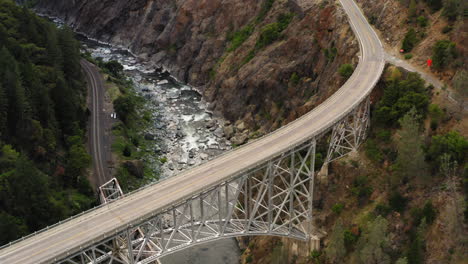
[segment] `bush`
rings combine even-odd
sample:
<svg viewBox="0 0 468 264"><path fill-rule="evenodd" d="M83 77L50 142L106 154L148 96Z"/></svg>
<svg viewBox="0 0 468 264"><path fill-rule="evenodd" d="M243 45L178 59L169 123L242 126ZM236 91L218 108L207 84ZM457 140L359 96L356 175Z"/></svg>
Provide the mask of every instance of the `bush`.
<svg viewBox="0 0 468 264"><path fill-rule="evenodd" d="M453 28L453 26L448 25L446 26L442 29L442 33L445 34L449 33Z"/></svg>
<svg viewBox="0 0 468 264"><path fill-rule="evenodd" d="M359 238L359 233L357 234L351 230L345 230L344 233L344 243L347 250L350 251L354 246L358 240Z"/></svg>
<svg viewBox="0 0 468 264"><path fill-rule="evenodd" d="M130 146L126 145L123 150L123 155L126 157L131 157L132 153Z"/></svg>
<svg viewBox="0 0 468 264"><path fill-rule="evenodd" d="M335 214L339 215L342 211L344 207L344 204L340 203L335 203L337 204L333 205L332 210Z"/></svg>
<svg viewBox="0 0 468 264"><path fill-rule="evenodd" d="M373 139L368 139L366 143L365 144L365 152L367 157L374 162L379 163L380 163L384 160L383 155L381 151L378 147L376 143Z"/></svg>
<svg viewBox="0 0 468 264"><path fill-rule="evenodd" d="M259 39L257 41L256 45L256 49L261 49L269 45L280 38L280 28L278 23L273 23L267 25L262 28Z"/></svg>
<svg viewBox="0 0 468 264"><path fill-rule="evenodd" d="M380 203L378 204L377 204L374 210L374 212L376 216L380 215L384 217L385 217L391 212L391 208L386 204Z"/></svg>
<svg viewBox="0 0 468 264"><path fill-rule="evenodd" d="M257 24L258 23L264 20L264 19L272 7L275 1L276 0L265 0L263 4L259 14L256 19Z"/></svg>
<svg viewBox="0 0 468 264"><path fill-rule="evenodd" d="M348 79L352 75L354 71L354 67L350 64L343 64L339 67L338 71L341 76L346 79Z"/></svg>
<svg viewBox="0 0 468 264"><path fill-rule="evenodd" d="M254 25L248 25L235 32L232 36L228 36L228 40L230 40L231 44L227 51L229 52L234 51L239 47L249 38L252 33L254 29Z"/></svg>
<svg viewBox="0 0 468 264"><path fill-rule="evenodd" d="M441 0L425 0L425 1L431 9L433 12L437 11L441 9L443 5L443 1Z"/></svg>
<svg viewBox="0 0 468 264"><path fill-rule="evenodd" d="M403 197L400 193L395 191L396 192L393 192L389 199L389 205L391 209L392 210L400 213L404 212L405 209L407 204L407 198Z"/></svg>
<svg viewBox="0 0 468 264"><path fill-rule="evenodd" d="M290 80L291 84L295 86L299 84L300 79L297 73L295 72L291 74Z"/></svg>
<svg viewBox="0 0 468 264"><path fill-rule="evenodd" d="M428 19L424 16L419 16L417 19L418 25L421 27L426 27L428 24Z"/></svg>
<svg viewBox="0 0 468 264"><path fill-rule="evenodd" d="M412 54L405 54L404 57L405 60L408 60L414 57L413 56Z"/></svg>

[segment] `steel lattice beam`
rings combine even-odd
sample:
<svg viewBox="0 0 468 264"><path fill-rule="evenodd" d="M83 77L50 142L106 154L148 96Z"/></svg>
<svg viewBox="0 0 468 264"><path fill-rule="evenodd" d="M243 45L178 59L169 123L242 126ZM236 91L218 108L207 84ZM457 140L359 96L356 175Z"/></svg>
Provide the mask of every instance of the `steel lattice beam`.
<svg viewBox="0 0 468 264"><path fill-rule="evenodd" d="M310 238L312 223L314 171L317 138L313 138L299 147L291 150L263 164L257 168L217 185L202 193L197 194L174 206L143 220L139 224L131 226L100 242L58 263L113 263L138 264L151 263L164 256L195 245L229 237L261 235L279 236L305 240ZM369 114L370 102L368 98L348 116L333 127L326 163L333 161L358 148L365 138L369 125ZM123 195L117 180L112 180L100 188L103 203L116 199Z"/></svg>

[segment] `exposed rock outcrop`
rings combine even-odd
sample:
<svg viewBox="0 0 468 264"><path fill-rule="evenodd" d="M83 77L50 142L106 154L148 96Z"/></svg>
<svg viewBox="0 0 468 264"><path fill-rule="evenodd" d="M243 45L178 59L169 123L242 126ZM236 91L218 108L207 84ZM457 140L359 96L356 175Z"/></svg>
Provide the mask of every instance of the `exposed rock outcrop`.
<svg viewBox="0 0 468 264"><path fill-rule="evenodd" d="M242 119L249 130L267 132L275 129L291 121L310 110L334 92L343 82L336 69L343 63L355 63L358 46L351 31L344 13L336 3L327 1L315 1L277 0L264 16L259 16L264 7L264 1L250 0L120 0L116 1L100 0L65 1L57 0L40 0L37 9L41 12L61 17L77 30L99 39L128 47L138 55L168 69L178 78L199 88L211 104L211 109L233 122ZM278 15L288 13L295 15L291 22L276 41L256 51L252 59L246 59L255 47L263 28L267 25L278 21ZM233 33L247 25L251 25L252 29L247 38L236 50L230 50Z"/></svg>

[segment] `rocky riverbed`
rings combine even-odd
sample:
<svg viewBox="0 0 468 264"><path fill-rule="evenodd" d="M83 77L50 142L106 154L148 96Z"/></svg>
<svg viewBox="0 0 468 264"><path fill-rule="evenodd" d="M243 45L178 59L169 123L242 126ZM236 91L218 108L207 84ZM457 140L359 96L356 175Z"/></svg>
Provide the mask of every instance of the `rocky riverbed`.
<svg viewBox="0 0 468 264"><path fill-rule="evenodd" d="M233 126L225 122L222 118L216 117L208 110L209 106L195 89L179 82L165 70L161 68L155 68L142 61L125 49L82 37L83 44L87 51L95 58L101 58L105 61L118 60L124 67L124 72L132 81L137 92L148 100L153 116L154 126L142 132L147 140L153 142L154 155L145 157L145 163L162 178L170 177L184 170L207 161L227 150L231 149L231 143L225 136L225 125L229 134ZM239 263L240 252L236 240L232 239L225 239L191 248L166 257L160 261L164 264L200 263L209 264L232 264ZM165 162L161 162L161 157L166 157Z"/></svg>

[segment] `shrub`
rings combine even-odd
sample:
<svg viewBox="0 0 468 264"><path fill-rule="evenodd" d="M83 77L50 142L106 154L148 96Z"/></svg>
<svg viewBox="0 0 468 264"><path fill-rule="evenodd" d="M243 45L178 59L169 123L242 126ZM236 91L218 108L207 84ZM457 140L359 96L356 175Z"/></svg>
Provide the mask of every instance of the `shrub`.
<svg viewBox="0 0 468 264"><path fill-rule="evenodd" d="M254 25L249 24L233 34L232 36L228 36L228 40L230 40L231 44L227 51L229 52L234 51L239 47L249 38L252 33L254 29Z"/></svg>
<svg viewBox="0 0 468 264"><path fill-rule="evenodd" d="M377 204L374 210L375 215L380 215L384 217L385 217L391 212L391 208L386 204L381 203Z"/></svg>
<svg viewBox="0 0 468 264"><path fill-rule="evenodd" d="M130 146L126 145L123 150L123 154L125 157L129 157L133 154L132 153Z"/></svg>
<svg viewBox="0 0 468 264"><path fill-rule="evenodd" d="M263 4L259 14L256 19L257 24L258 23L264 20L264 19L272 7L275 1L276 0L265 0Z"/></svg>
<svg viewBox="0 0 468 264"><path fill-rule="evenodd" d="M389 199L389 205L392 210L395 211L402 213L405 209L407 204L407 198L403 197L400 193L395 191L395 192L392 193Z"/></svg>
<svg viewBox="0 0 468 264"><path fill-rule="evenodd" d="M445 34L449 33L453 28L453 26L448 25L446 26L442 29L442 33Z"/></svg>
<svg viewBox="0 0 468 264"><path fill-rule="evenodd" d="M358 240L359 238L359 234L357 234L351 230L350 231L349 229L344 231L344 243L347 250L350 251L354 246Z"/></svg>
<svg viewBox="0 0 468 264"><path fill-rule="evenodd" d="M408 60L414 57L413 56L412 54L405 54L404 57L405 60Z"/></svg>
<svg viewBox="0 0 468 264"><path fill-rule="evenodd" d="M417 19L418 25L421 27L426 27L428 24L428 19L424 16L419 16Z"/></svg>
<svg viewBox="0 0 468 264"><path fill-rule="evenodd" d="M337 204L333 205L332 210L335 214L339 215L342 211L344 207L344 204L340 203L335 203Z"/></svg>
<svg viewBox="0 0 468 264"><path fill-rule="evenodd" d="M434 12L440 10L442 8L443 4L442 0L425 0L425 1L431 9Z"/></svg>
<svg viewBox="0 0 468 264"><path fill-rule="evenodd" d="M383 161L383 155L381 151L378 147L376 143L373 139L368 139L366 143L365 144L365 152L367 157L374 162L379 163Z"/></svg>
<svg viewBox="0 0 468 264"><path fill-rule="evenodd" d="M278 23L272 23L263 27L261 30L260 36L256 44L256 49L260 49L269 45L280 38L280 28Z"/></svg>
<svg viewBox="0 0 468 264"><path fill-rule="evenodd" d="M343 64L339 67L338 71L341 76L346 79L348 79L352 75L354 71L354 67L350 64Z"/></svg>
<svg viewBox="0 0 468 264"><path fill-rule="evenodd" d="M299 84L300 79L297 73L295 72L291 74L290 80L291 84L295 86Z"/></svg>

